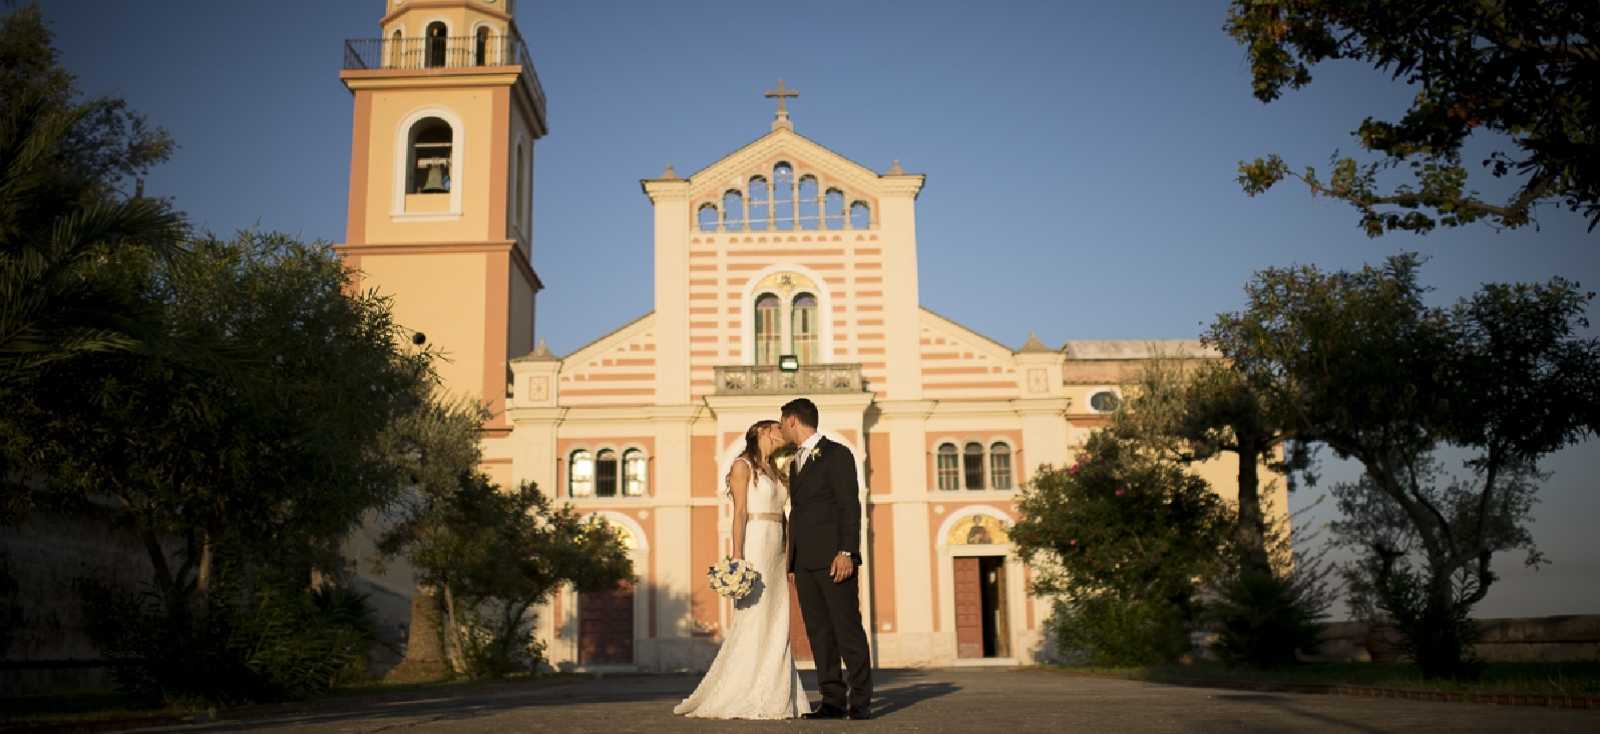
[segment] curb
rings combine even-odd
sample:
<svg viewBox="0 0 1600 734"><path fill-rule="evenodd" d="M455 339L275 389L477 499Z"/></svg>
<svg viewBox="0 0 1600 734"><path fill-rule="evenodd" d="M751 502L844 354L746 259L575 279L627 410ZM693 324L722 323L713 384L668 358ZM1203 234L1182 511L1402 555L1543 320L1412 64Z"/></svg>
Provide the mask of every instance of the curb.
<svg viewBox="0 0 1600 734"><path fill-rule="evenodd" d="M1600 696L1453 692L1336 684L1288 683L1171 678L1120 678L1148 683L1217 689L1312 694L1456 703L1466 703L1570 709L1600 710ZM1109 678L1114 677L1083 674L1087 677Z"/></svg>
<svg viewBox="0 0 1600 734"><path fill-rule="evenodd" d="M204 721L191 716L153 715L77 722L66 722L42 720L36 721L0 722L0 733L67 732L83 733L94 732L121 731L129 729L202 723Z"/></svg>

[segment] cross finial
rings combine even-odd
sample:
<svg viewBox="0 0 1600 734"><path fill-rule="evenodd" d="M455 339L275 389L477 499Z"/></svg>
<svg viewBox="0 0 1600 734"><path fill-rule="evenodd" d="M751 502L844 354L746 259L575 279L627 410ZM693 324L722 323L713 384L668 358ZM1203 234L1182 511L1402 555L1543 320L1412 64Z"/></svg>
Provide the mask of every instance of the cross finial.
<svg viewBox="0 0 1600 734"><path fill-rule="evenodd" d="M799 96L798 92L786 87L784 82L780 77L776 90L767 90L763 96L770 98L776 98L778 102L773 128L776 129L780 127L792 128L792 124L789 120L786 104L786 98Z"/></svg>

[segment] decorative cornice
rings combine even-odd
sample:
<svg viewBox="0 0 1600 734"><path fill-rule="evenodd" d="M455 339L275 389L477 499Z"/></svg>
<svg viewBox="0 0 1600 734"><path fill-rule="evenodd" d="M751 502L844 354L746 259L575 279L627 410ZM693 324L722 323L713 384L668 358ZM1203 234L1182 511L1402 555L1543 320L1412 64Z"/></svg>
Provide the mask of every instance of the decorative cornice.
<svg viewBox="0 0 1600 734"><path fill-rule="evenodd" d="M501 9L478 2L464 2L460 0L410 0L380 19L379 24L381 30L392 21L402 15L414 10L433 8L458 8L470 6L475 10L496 19L508 22L513 22L512 17Z"/></svg>
<svg viewBox="0 0 1600 734"><path fill-rule="evenodd" d="M551 423L558 424L562 422L570 408L558 406L552 407L548 406L530 407L508 407L506 414L514 425L521 425L539 423Z"/></svg>
<svg viewBox="0 0 1600 734"><path fill-rule="evenodd" d="M652 203L687 200L690 192L690 183L688 179L676 178L659 178L655 179L640 179L641 190L651 199ZM667 172L672 173L670 166Z"/></svg>
<svg viewBox="0 0 1600 734"><path fill-rule="evenodd" d="M925 183L926 178L925 174L907 174L903 175L884 175L879 178L878 190L885 196L910 196L914 198L918 196Z"/></svg>
<svg viewBox="0 0 1600 734"><path fill-rule="evenodd" d="M518 79L523 68L519 66L485 66L481 67L452 67L428 69L353 69L340 71L340 78L350 90L367 89L426 88L512 86Z"/></svg>
<svg viewBox="0 0 1600 734"><path fill-rule="evenodd" d="M900 419L905 418L924 419L931 415L938 405L938 401L932 400L881 400L874 403L880 419Z"/></svg>
<svg viewBox="0 0 1600 734"><path fill-rule="evenodd" d="M1069 398L1033 398L1012 400L1013 408L1018 415L1045 415L1065 417L1073 401Z"/></svg>

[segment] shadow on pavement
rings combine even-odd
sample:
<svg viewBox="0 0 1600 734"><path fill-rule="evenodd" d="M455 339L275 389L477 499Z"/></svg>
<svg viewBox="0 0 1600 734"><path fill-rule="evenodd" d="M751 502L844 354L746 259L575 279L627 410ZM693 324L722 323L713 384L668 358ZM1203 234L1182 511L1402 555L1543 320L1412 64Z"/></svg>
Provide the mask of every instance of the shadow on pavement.
<svg viewBox="0 0 1600 734"><path fill-rule="evenodd" d="M453 691L420 691L403 695L353 699L323 699L298 705L286 704L242 710L227 719L207 724L183 726L184 731L207 732L257 731L359 720L365 723L404 719L412 724L470 719L521 708L590 703L660 701L665 708L681 699L692 686L692 680L682 675L610 675L603 679L550 686L526 687L508 686L465 694Z"/></svg>

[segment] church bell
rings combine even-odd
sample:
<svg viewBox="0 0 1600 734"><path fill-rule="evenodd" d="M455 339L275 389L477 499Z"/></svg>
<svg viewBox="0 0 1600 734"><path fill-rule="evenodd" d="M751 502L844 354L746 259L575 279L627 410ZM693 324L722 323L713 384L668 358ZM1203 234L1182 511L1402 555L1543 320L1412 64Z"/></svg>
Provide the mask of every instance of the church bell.
<svg viewBox="0 0 1600 734"><path fill-rule="evenodd" d="M445 183L444 178L444 166L441 164L428 165L427 177L420 189L422 193L440 193L447 192L448 188Z"/></svg>

